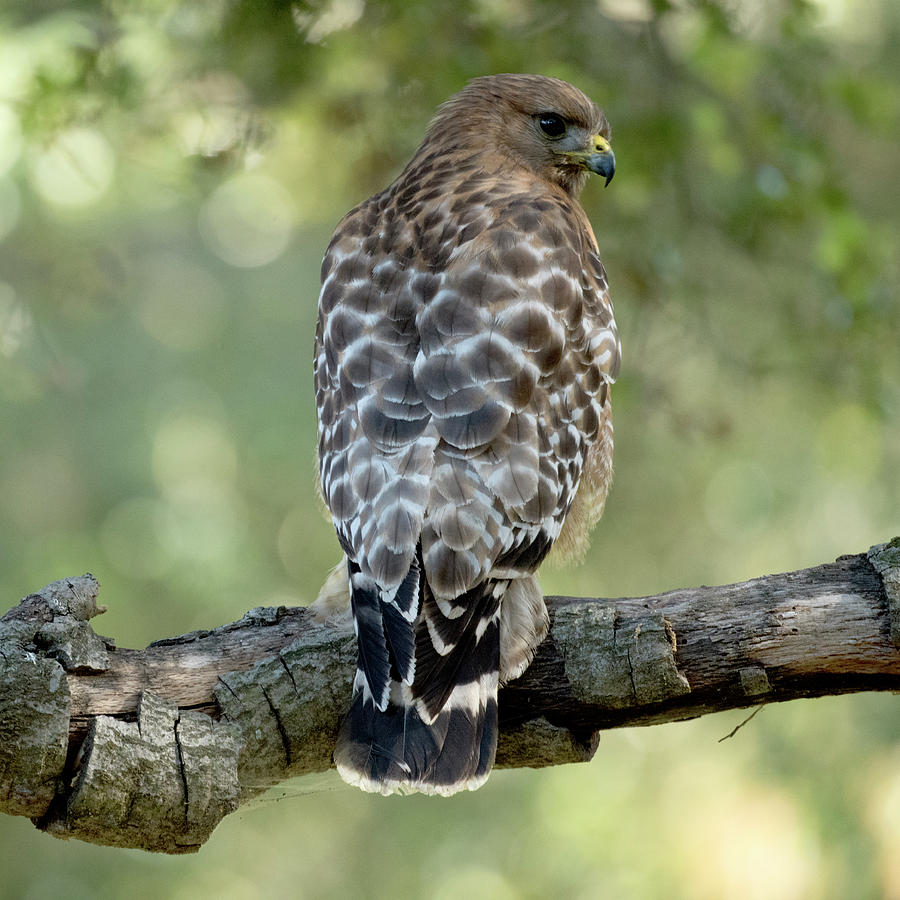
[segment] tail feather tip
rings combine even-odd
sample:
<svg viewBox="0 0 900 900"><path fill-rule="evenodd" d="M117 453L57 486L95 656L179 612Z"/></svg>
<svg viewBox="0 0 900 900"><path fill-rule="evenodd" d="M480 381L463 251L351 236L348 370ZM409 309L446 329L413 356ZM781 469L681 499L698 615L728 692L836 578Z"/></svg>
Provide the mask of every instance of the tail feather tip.
<svg viewBox="0 0 900 900"><path fill-rule="evenodd" d="M335 762L341 777L344 781L367 792L385 795L419 793L431 795L449 796L465 790L475 790L485 783L493 765L497 742L497 701L495 691L473 713L471 709L446 707L430 722L422 721L414 702L406 706L391 702L383 713L375 709L370 698L357 693L342 727L335 752Z"/></svg>

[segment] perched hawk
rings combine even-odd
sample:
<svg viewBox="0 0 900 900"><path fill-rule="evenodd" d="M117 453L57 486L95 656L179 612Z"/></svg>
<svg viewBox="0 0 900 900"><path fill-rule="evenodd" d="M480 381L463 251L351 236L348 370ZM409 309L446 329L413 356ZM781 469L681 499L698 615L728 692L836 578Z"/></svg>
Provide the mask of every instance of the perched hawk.
<svg viewBox="0 0 900 900"><path fill-rule="evenodd" d="M601 515L611 476L612 436L609 390L619 368L620 350L605 274L591 227L577 199L591 171L611 180L615 166L605 114L586 96L565 81L533 75L499 75L475 79L439 108L418 151L394 183L348 213L338 226L324 258L315 347L315 372L321 489L347 560L320 595L319 607L349 596L359 647L351 704L334 756L342 778L369 791L449 794L483 784L494 761L498 732L497 685L521 675L548 629L548 616L534 572L555 542L572 555L584 550L587 530Z"/></svg>

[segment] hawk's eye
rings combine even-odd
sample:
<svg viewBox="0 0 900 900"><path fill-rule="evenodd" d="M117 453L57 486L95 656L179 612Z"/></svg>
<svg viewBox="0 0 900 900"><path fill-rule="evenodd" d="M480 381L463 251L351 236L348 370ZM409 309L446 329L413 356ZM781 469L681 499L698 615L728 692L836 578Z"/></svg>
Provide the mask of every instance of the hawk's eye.
<svg viewBox="0 0 900 900"><path fill-rule="evenodd" d="M557 138L565 134L567 127L565 120L559 115L552 113L547 113L539 115L538 119L541 130L550 137Z"/></svg>

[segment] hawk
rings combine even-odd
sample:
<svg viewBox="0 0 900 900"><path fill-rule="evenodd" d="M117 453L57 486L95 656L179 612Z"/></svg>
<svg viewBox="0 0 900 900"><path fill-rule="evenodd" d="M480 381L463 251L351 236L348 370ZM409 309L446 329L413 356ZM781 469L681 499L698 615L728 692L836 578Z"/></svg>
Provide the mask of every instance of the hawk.
<svg viewBox="0 0 900 900"><path fill-rule="evenodd" d="M334 759L343 779L368 791L450 794L482 785L494 762L498 731L497 686L522 674L548 629L548 614L534 573L554 543L571 556L584 551L588 529L601 515L611 477L612 437L609 390L619 368L620 348L604 270L590 224L577 199L591 171L611 181L615 165L606 116L586 95L565 81L534 75L510 74L476 78L439 107L411 161L392 184L348 213L338 225L323 260L314 361L320 488L346 558L320 593L319 610L349 598L359 649L351 706L341 728Z"/></svg>

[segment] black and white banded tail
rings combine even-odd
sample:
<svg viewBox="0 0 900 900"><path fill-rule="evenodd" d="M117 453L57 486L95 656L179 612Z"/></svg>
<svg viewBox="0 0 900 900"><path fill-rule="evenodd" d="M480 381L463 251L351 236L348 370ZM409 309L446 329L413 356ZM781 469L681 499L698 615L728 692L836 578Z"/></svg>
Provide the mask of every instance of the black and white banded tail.
<svg viewBox="0 0 900 900"><path fill-rule="evenodd" d="M351 707L343 723L335 752L335 761L343 779L368 791L385 794L415 792L448 795L484 784L495 759L498 730L497 697L500 662L500 600L508 582L488 580L449 602L434 598L416 560L393 597L384 593L350 561L351 603L357 637L358 659Z"/></svg>

